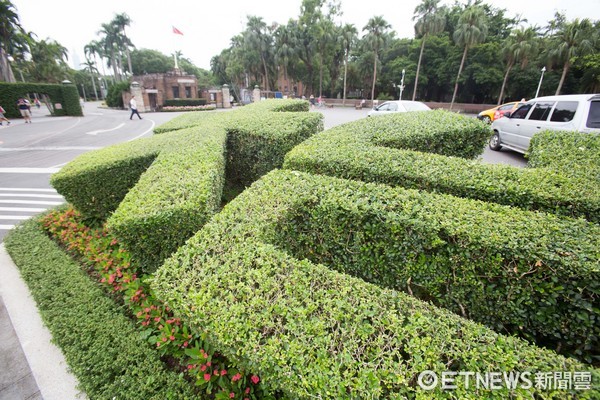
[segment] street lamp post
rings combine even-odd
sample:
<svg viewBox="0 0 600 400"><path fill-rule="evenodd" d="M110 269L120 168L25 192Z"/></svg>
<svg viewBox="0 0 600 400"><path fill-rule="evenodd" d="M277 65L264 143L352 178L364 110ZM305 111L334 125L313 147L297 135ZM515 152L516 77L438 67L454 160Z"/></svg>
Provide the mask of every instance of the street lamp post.
<svg viewBox="0 0 600 400"><path fill-rule="evenodd" d="M540 90L544 74L544 73L546 70L545 65L541 70L541 75L540 79L536 93L535 98L537 98Z"/></svg>
<svg viewBox="0 0 600 400"><path fill-rule="evenodd" d="M403 91L405 86L404 85L405 73L405 69L402 70L402 75L400 87L400 93L399 100L403 99L402 98Z"/></svg>

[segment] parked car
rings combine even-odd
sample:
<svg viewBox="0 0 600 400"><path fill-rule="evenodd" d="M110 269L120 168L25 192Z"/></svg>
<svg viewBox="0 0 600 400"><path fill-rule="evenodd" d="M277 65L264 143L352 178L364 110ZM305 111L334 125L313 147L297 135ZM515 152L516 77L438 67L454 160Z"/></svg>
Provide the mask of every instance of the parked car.
<svg viewBox="0 0 600 400"><path fill-rule="evenodd" d="M565 95L540 97L529 101L522 105L508 117L497 119L492 124L492 129L494 133L489 143L489 147L493 150L499 150L503 147L522 153L528 150L531 138L535 133L545 130L555 130L576 131L590 133L600 133L600 94L587 94L585 95Z"/></svg>
<svg viewBox="0 0 600 400"><path fill-rule="evenodd" d="M500 118L508 114L509 115L520 106L524 102L511 102L500 105L483 111L478 114L477 118L483 121L483 122L490 123L495 120Z"/></svg>
<svg viewBox="0 0 600 400"><path fill-rule="evenodd" d="M400 112L423 111L432 111L428 106L421 102L404 100L400 100L398 101L388 101L378 106L376 106L368 113L368 117L374 116L385 115L392 113Z"/></svg>

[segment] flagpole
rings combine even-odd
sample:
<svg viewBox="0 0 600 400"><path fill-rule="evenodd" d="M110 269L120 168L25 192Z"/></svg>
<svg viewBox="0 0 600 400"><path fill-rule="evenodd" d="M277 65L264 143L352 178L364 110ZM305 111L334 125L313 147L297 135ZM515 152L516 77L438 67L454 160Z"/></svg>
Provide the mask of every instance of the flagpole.
<svg viewBox="0 0 600 400"><path fill-rule="evenodd" d="M177 54L177 50L175 50L174 53L174 58L175 70L179 70ZM172 26L172 30L175 35L179 35L183 36L183 33L178 29L174 26Z"/></svg>

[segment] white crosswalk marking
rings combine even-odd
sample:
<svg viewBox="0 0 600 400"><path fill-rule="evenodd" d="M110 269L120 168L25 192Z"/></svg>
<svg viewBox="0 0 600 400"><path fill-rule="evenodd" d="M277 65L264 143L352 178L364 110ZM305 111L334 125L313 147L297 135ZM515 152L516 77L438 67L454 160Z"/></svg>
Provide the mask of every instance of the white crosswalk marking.
<svg viewBox="0 0 600 400"><path fill-rule="evenodd" d="M53 189L37 188L14 188L0 187L0 230L5 232L11 229L20 222L48 209L50 207L64 203L64 199Z"/></svg>

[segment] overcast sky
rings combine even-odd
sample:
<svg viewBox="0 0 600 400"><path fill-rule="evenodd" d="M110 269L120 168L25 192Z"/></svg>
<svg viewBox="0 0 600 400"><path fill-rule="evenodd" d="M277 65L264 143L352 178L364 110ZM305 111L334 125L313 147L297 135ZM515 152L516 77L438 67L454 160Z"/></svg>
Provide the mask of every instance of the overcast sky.
<svg viewBox="0 0 600 400"><path fill-rule="evenodd" d="M299 16L301 0L215 0L211 1L193 0L146 0L142 1L122 0L11 0L18 12L22 26L38 35L38 40L50 38L58 42L69 50L71 64L75 61L84 62L83 47L88 43L99 38L97 34L102 23L107 23L118 13L127 13L133 22L126 32L137 48L155 49L169 55L178 49L198 67L210 69L210 59L229 46L231 38L244 29L247 15L261 16L267 23L276 22L284 25L288 20ZM360 32L372 16L381 15L390 23L399 38L413 38L413 13L420 0L342 0L342 22L354 24ZM600 0L486 0L485 2L499 8L507 9L509 17L520 15L528 20L527 25L545 26L557 10L565 12L568 19L583 18L600 19ZM172 34L172 25L183 32L183 36ZM452 0L442 0L441 4L453 4Z"/></svg>

